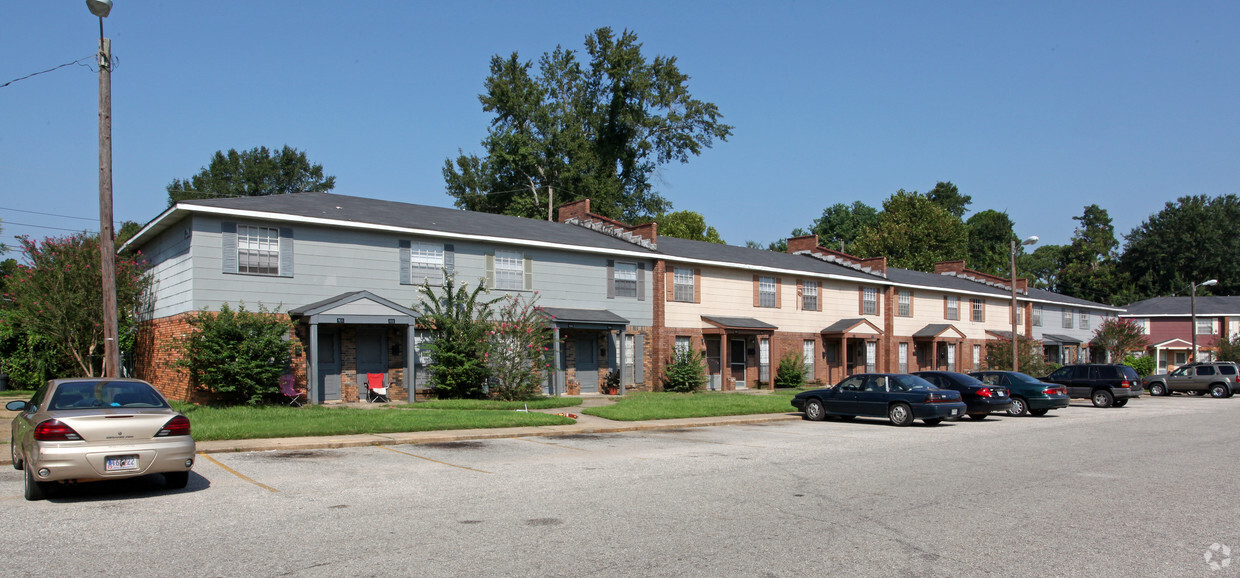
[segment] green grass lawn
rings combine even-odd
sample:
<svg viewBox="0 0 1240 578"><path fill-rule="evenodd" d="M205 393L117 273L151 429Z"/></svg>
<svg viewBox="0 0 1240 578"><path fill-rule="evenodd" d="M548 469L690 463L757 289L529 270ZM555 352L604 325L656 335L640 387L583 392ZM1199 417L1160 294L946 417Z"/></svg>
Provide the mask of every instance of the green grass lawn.
<svg viewBox="0 0 1240 578"><path fill-rule="evenodd" d="M174 407L191 419L193 439L200 441L405 432L557 425L576 423L565 417L533 412L452 409L412 411L401 409L361 409L308 406L297 408L270 406L209 407L173 402Z"/></svg>
<svg viewBox="0 0 1240 578"><path fill-rule="evenodd" d="M652 393L640 392L630 393L617 401L614 405L583 409L582 413L619 421L628 421L774 413L788 413L796 410L790 404L791 399L799 390L781 390L765 394L745 394L714 392L699 392L690 394L672 393Z"/></svg>
<svg viewBox="0 0 1240 578"><path fill-rule="evenodd" d="M515 401L453 399L422 401L399 407L407 409L437 409L486 410L514 410L527 408L531 409L546 409L570 407L582 405L582 399L578 397L565 397L559 398L547 397L526 402Z"/></svg>

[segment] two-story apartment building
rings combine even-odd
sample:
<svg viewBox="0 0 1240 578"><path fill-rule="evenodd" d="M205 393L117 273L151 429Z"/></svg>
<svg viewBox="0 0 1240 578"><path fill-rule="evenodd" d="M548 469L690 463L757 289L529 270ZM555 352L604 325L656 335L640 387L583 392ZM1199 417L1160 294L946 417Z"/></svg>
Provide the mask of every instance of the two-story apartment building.
<svg viewBox="0 0 1240 578"><path fill-rule="evenodd" d="M1121 317L1132 319L1141 327L1149 342L1148 353L1155 357L1159 370L1170 371L1193 360L1192 344L1195 331L1199 360L1213 360L1211 349L1220 337L1228 337L1240 334L1240 296L1197 296L1196 300L1196 326L1192 320L1193 305L1191 297L1162 297L1145 300L1127 306Z"/></svg>

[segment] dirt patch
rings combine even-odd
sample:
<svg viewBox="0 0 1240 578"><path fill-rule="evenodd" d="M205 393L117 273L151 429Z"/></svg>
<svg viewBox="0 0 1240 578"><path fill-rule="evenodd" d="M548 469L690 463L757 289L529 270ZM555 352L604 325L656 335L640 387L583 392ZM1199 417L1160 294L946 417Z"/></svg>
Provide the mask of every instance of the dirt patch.
<svg viewBox="0 0 1240 578"><path fill-rule="evenodd" d="M526 520L525 525L530 526L551 526L564 524L562 520L557 518L536 518Z"/></svg>
<svg viewBox="0 0 1240 578"><path fill-rule="evenodd" d="M479 441L453 441L451 442L435 442L418 444L419 447L442 449L482 449L487 447L486 443Z"/></svg>
<svg viewBox="0 0 1240 578"><path fill-rule="evenodd" d="M325 457L332 455L326 452L311 450L290 450L286 451L278 451L260 454L264 457L274 459L295 459Z"/></svg>
<svg viewBox="0 0 1240 578"><path fill-rule="evenodd" d="M553 440L592 440L601 439L603 436L599 434L564 434L566 435L547 436L546 439Z"/></svg>

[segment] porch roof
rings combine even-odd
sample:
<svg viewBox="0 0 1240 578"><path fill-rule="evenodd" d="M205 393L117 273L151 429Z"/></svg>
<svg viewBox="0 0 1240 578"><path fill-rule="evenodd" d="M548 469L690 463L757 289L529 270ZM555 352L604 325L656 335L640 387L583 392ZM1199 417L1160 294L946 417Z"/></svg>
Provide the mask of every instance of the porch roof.
<svg viewBox="0 0 1240 578"><path fill-rule="evenodd" d="M406 325L414 323L418 316L416 312L365 290L346 293L289 310L290 317L306 319L310 323L390 324L401 324Z"/></svg>
<svg viewBox="0 0 1240 578"><path fill-rule="evenodd" d="M542 311L549 316L552 321L561 327L581 327L588 326L595 327L622 328L630 324L628 320L608 310L577 309L571 308L543 307Z"/></svg>
<svg viewBox="0 0 1240 578"><path fill-rule="evenodd" d="M871 322L863 318L851 318L840 320L823 329L820 333L824 335L835 337L847 336L870 335L882 335L883 331Z"/></svg>
<svg viewBox="0 0 1240 578"><path fill-rule="evenodd" d="M1049 344L1053 345L1060 344L1067 344L1071 345L1083 343L1080 339L1069 336L1057 334L1047 334L1043 333L1042 340L1044 344Z"/></svg>
<svg viewBox="0 0 1240 578"><path fill-rule="evenodd" d="M709 316L704 315L700 317L708 323L722 329L729 330L768 331L775 331L778 327L753 318L741 317Z"/></svg>
<svg viewBox="0 0 1240 578"><path fill-rule="evenodd" d="M924 327L913 334L913 339L937 339L944 338L965 339L965 334L951 324L929 324Z"/></svg>
<svg viewBox="0 0 1240 578"><path fill-rule="evenodd" d="M1171 338L1173 339L1166 340L1162 342L1150 345L1150 347L1157 349L1163 349L1172 348L1176 349L1185 348L1191 348L1192 346L1191 342L1180 338Z"/></svg>

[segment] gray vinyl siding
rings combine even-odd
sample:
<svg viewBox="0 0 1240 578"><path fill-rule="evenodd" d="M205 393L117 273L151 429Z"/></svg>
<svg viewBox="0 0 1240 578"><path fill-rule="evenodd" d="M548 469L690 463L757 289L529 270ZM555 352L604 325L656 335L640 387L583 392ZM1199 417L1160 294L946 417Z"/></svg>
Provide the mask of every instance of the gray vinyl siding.
<svg viewBox="0 0 1240 578"><path fill-rule="evenodd" d="M243 300L251 309L260 304L283 311L357 290L366 290L405 306L412 306L420 300L418 286L400 284L401 265L400 240L444 242L432 237L413 237L390 233L339 229L285 223L273 224L243 219L228 219L239 224L259 224L291 227L294 231L294 276L290 278L260 275L228 274L222 271L221 218L200 216L195 218L193 289L193 309L209 308L216 311L225 301L233 306ZM607 299L607 255L488 244L452 239L456 281L474 287L486 274L485 254L496 249L520 251L532 261L532 291L511 291L528 295L538 291L540 306L608 310L628 319L633 326L653 326L652 261L645 261L644 300L629 298Z"/></svg>
<svg viewBox="0 0 1240 578"><path fill-rule="evenodd" d="M143 314L143 318L161 318L192 310L194 280L192 272L190 251L193 234L188 218L169 229L142 248L142 254L148 262L148 270L153 279L152 288L155 297L153 310Z"/></svg>
<svg viewBox="0 0 1240 578"><path fill-rule="evenodd" d="M1056 305L1042 304L1042 325L1033 327L1033 335L1035 339L1042 339L1043 334L1063 335L1079 339L1084 346L1092 340L1096 331L1104 319L1116 317L1116 312L1110 311L1096 310L1078 306L1068 306L1067 309L1073 312L1073 327L1070 329L1062 327L1064 306ZM1080 315L1082 311L1088 312L1090 316L1090 324L1089 329L1080 329Z"/></svg>

